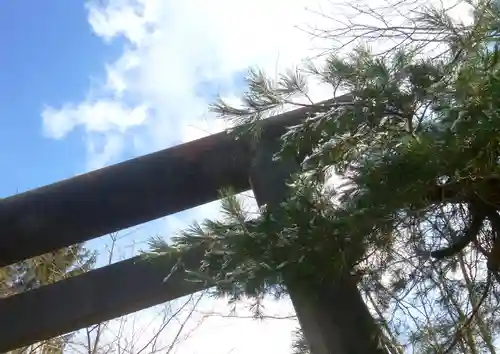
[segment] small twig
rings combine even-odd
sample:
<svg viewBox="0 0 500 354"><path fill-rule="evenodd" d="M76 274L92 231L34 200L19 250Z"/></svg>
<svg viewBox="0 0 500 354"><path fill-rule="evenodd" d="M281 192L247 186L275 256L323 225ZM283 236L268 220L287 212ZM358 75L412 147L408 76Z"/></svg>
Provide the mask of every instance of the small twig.
<svg viewBox="0 0 500 354"><path fill-rule="evenodd" d="M462 334L465 329L470 326L472 322L486 298L489 292L491 285L492 281L491 280L492 272L488 272L488 277L485 290L476 306L474 308L471 314L457 332L452 342L448 347L443 353L444 354L450 353L454 348L462 337Z"/></svg>

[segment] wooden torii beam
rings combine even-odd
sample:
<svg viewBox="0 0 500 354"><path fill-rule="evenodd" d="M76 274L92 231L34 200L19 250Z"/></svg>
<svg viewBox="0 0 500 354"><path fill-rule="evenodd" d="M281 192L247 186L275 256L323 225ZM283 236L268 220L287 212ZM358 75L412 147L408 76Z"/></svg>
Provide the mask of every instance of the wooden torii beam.
<svg viewBox="0 0 500 354"><path fill-rule="evenodd" d="M214 135L108 167L4 199L0 203L0 267L28 258L48 252L215 200L221 187L231 186L237 191L249 190L250 186L248 181L253 155L250 142L244 139L234 141L226 132ZM73 278L0 300L0 353L85 327L192 293L204 289L203 285L186 282L180 274L163 283L164 277L175 261L167 257L145 261L137 258L110 265ZM299 123L311 109L303 108L266 119L262 138L270 141L278 138L288 126ZM186 262L194 267L199 264L200 253L185 254ZM349 96L341 96L334 101L350 100Z"/></svg>
<svg viewBox="0 0 500 354"><path fill-rule="evenodd" d="M157 305L205 289L205 284L185 281L183 272L174 272L167 282L162 281L177 262L177 258L162 257L146 260L137 257L93 270L87 273L0 300L0 354L6 352L100 323L143 309ZM196 268L199 264L202 255L191 252L185 256L186 265Z"/></svg>
<svg viewBox="0 0 500 354"><path fill-rule="evenodd" d="M216 200L221 188L231 186L238 192L250 189L248 176L253 154L249 139L235 139L224 131L213 135L130 160L0 200L0 267L78 243ZM286 127L297 124L313 109L305 107L266 119L263 123L263 138L271 140L277 139L285 131ZM334 101L348 100L349 96L341 96ZM318 107L333 100L328 100L314 106Z"/></svg>

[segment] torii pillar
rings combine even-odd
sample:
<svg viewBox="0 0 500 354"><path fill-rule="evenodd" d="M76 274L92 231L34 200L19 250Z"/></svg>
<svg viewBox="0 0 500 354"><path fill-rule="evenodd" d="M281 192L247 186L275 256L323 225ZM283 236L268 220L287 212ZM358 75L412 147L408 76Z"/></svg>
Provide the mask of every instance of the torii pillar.
<svg viewBox="0 0 500 354"><path fill-rule="evenodd" d="M380 344L380 331L361 296L356 281L349 273L343 279L332 282L311 283L305 286L291 286L287 289L312 354L387 354ZM256 199L259 206L266 204L272 211L287 195L287 187L285 182L294 172L298 171L298 163L292 160L282 161L273 161L273 154L278 151L280 141L276 142L266 143L267 139L262 139L258 145L250 175L250 183Z"/></svg>

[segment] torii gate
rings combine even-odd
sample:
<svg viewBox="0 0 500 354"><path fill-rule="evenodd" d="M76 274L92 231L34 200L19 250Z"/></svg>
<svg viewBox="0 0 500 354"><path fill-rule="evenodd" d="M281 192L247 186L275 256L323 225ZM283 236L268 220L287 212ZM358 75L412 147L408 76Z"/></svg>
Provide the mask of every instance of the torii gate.
<svg viewBox="0 0 500 354"><path fill-rule="evenodd" d="M290 171L271 162L272 151L269 147L284 133L286 127L299 123L313 109L303 108L269 118L264 121L262 139L256 153L248 139L235 140L228 134L223 132L104 168L0 200L0 267L107 234L218 199L218 190L229 185L237 192L253 189L258 202L276 202L276 191L283 191L283 176ZM166 256L147 260L136 257L94 270L84 274L0 300L0 353L80 329L202 290L205 285L186 281L182 272L175 272L166 282L162 281L177 260ZM370 345L373 321L353 281L316 291L314 300L299 294L290 294L300 322L314 354L338 354L383 353ZM195 250L184 255L186 266L198 267L202 255ZM340 96L335 102L350 100L348 96Z"/></svg>

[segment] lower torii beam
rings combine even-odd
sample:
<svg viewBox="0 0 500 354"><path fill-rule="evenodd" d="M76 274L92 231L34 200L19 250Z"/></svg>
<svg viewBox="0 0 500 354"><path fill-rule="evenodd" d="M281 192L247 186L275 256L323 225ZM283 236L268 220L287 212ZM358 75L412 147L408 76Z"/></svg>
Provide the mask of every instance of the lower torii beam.
<svg viewBox="0 0 500 354"><path fill-rule="evenodd" d="M90 272L0 300L0 354L100 323L146 308L179 298L209 288L207 284L185 280L185 272L181 269L173 272L171 276L164 280L178 261L178 256L165 255L147 259L136 257L97 269ZM195 249L184 254L181 261L190 269L198 267L204 251Z"/></svg>

